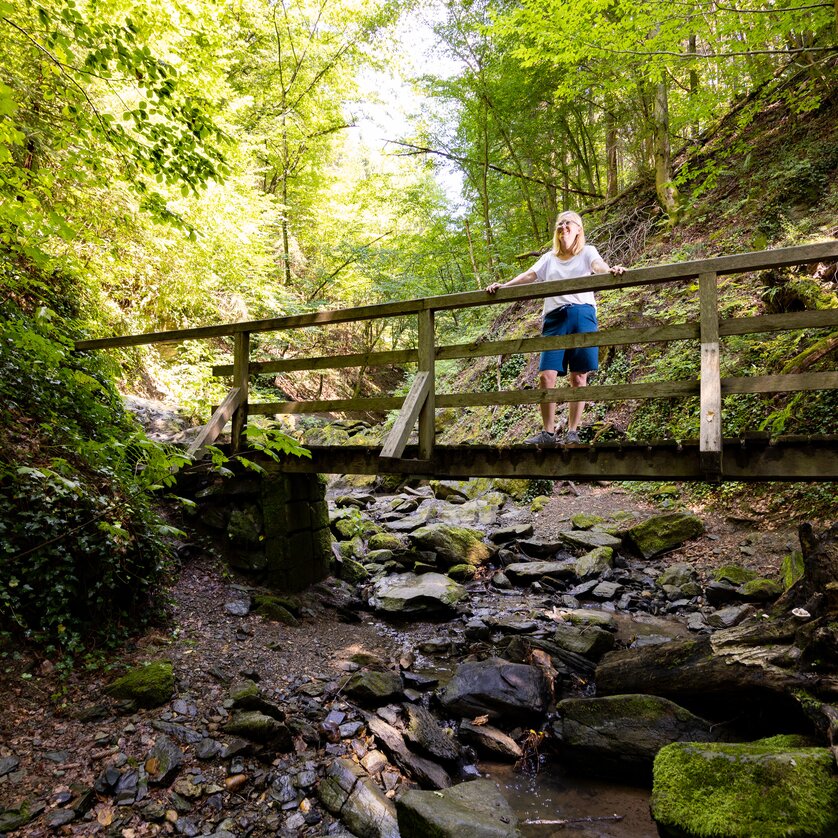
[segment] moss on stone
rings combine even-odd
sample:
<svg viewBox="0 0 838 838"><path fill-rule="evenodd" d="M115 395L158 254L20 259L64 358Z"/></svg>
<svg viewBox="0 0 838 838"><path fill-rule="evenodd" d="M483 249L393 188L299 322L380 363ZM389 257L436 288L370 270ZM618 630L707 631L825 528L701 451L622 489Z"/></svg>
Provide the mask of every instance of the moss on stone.
<svg viewBox="0 0 838 838"><path fill-rule="evenodd" d="M791 748L764 741L740 744L721 744L675 743L662 748L655 760L651 811L664 833L709 838L784 838L834 835L838 824L838 781L833 774L833 756L827 748Z"/></svg>
<svg viewBox="0 0 838 838"><path fill-rule="evenodd" d="M350 558L344 558L341 563L340 570L340 578L353 584L364 581L368 576L367 569L360 563Z"/></svg>
<svg viewBox="0 0 838 838"><path fill-rule="evenodd" d="M410 533L410 539L419 550L434 551L441 563L448 566L465 563L476 567L490 558L490 551L483 541L483 533L477 530L445 524L429 524Z"/></svg>
<svg viewBox="0 0 838 838"><path fill-rule="evenodd" d="M547 505L551 499L549 496L543 495L539 495L533 499L530 505L530 511L537 514L541 512Z"/></svg>
<svg viewBox="0 0 838 838"><path fill-rule="evenodd" d="M382 532L377 532L369 537L368 542L368 548L370 551L381 550L399 551L405 548L404 543L400 537L392 533Z"/></svg>
<svg viewBox="0 0 838 838"><path fill-rule="evenodd" d="M741 585L739 591L744 598L762 602L776 599L783 591L782 586L776 581L765 578L756 578Z"/></svg>
<svg viewBox="0 0 838 838"><path fill-rule="evenodd" d="M104 689L106 693L116 698L133 701L139 706L145 708L151 708L159 706L169 701L174 692L173 664L169 661L156 661L133 669Z"/></svg>
<svg viewBox="0 0 838 838"><path fill-rule="evenodd" d="M447 571L447 575L453 579L460 582L471 580L475 575L475 569L473 566L466 564L459 564L454 566L453 566Z"/></svg>
<svg viewBox="0 0 838 838"><path fill-rule="evenodd" d="M719 568L714 572L713 577L716 581L726 581L736 585L742 585L756 578L758 574L750 570L738 565L726 565Z"/></svg>
<svg viewBox="0 0 838 838"><path fill-rule="evenodd" d="M581 513L571 517L571 522L574 529L581 530L588 530L604 522L604 520L601 516L585 513Z"/></svg>
<svg viewBox="0 0 838 838"><path fill-rule="evenodd" d="M291 604L287 598L264 595L254 595L255 612L270 620L287 625L295 626L299 624L297 619L288 606Z"/></svg>

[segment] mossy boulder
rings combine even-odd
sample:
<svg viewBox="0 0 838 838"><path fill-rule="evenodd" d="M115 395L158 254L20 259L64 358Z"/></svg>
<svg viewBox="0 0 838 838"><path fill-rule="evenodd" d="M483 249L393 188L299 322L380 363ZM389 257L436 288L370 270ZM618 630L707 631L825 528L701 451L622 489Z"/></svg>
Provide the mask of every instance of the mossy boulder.
<svg viewBox="0 0 838 838"><path fill-rule="evenodd" d="M344 559L358 559L363 557L365 552L363 541L360 536L356 536L348 541L339 541L336 545L336 549L339 555Z"/></svg>
<svg viewBox="0 0 838 838"><path fill-rule="evenodd" d="M686 563L676 563L666 568L655 580L656 585L660 588L674 587L679 589L687 586L696 584L697 580L697 575L695 569L690 565Z"/></svg>
<svg viewBox="0 0 838 838"><path fill-rule="evenodd" d="M726 565L717 569L713 574L713 578L718 582L726 581L737 586L742 585L756 578L758 574L746 568L736 565Z"/></svg>
<svg viewBox="0 0 838 838"><path fill-rule="evenodd" d="M598 547L584 555L577 560L575 567L576 575L580 578L585 578L598 576L613 567L613 549L610 547Z"/></svg>
<svg viewBox="0 0 838 838"><path fill-rule="evenodd" d="M702 534L705 528L701 519L690 513L677 512L653 516L645 521L628 529L626 534L628 539L646 560L676 547L690 539Z"/></svg>
<svg viewBox="0 0 838 838"><path fill-rule="evenodd" d="M368 571L364 565L350 558L343 558L340 563L339 574L340 578L353 584L365 581L368 576Z"/></svg>
<svg viewBox="0 0 838 838"><path fill-rule="evenodd" d="M397 700L403 696L403 687L400 675L394 671L366 670L354 673L344 687L344 692L352 698L362 703L376 706Z"/></svg>
<svg viewBox="0 0 838 838"><path fill-rule="evenodd" d="M823 838L838 834L838 778L833 774L834 759L829 748L790 748L785 741L773 739L739 744L673 743L661 749L654 762L651 812L662 835L692 838Z"/></svg>
<svg viewBox="0 0 838 838"><path fill-rule="evenodd" d="M133 669L104 689L108 695L116 698L135 702L140 708L151 708L161 706L170 700L174 692L174 683L173 666L170 661L155 661Z"/></svg>
<svg viewBox="0 0 838 838"><path fill-rule="evenodd" d="M267 595L254 595L254 612L269 620L291 626L297 626L299 622L294 614L288 606L291 604L287 598Z"/></svg>
<svg viewBox="0 0 838 838"><path fill-rule="evenodd" d="M287 751L291 749L292 743L290 731L284 723L258 710L247 710L234 713L233 718L223 726L224 732L230 735L241 737L256 742L270 744L278 750Z"/></svg>
<svg viewBox="0 0 838 838"><path fill-rule="evenodd" d="M738 591L743 598L750 601L761 602L767 602L772 601L778 597L783 593L783 587L777 582L773 580L765 578L756 578L741 585Z"/></svg>
<svg viewBox="0 0 838 838"><path fill-rule="evenodd" d="M369 537L367 546L370 551L383 550L389 550L395 552L400 551L405 549L405 545L401 538L393 533L382 532L378 532L373 534Z"/></svg>
<svg viewBox="0 0 838 838"><path fill-rule="evenodd" d="M472 565L466 564L459 564L448 569L447 574L449 577L459 582L463 582L471 580L475 575L475 569Z"/></svg>
<svg viewBox="0 0 838 838"><path fill-rule="evenodd" d="M793 586L804 574L804 566L802 553L799 551L795 551L783 558L780 569L780 574L783 587L786 591Z"/></svg>
<svg viewBox="0 0 838 838"><path fill-rule="evenodd" d="M600 516L586 513L581 513L571 517L571 522L574 529L581 530L589 530L600 524L604 523L604 519Z"/></svg>
<svg viewBox="0 0 838 838"><path fill-rule="evenodd" d="M551 499L549 496L544 495L540 495L535 497L530 504L530 511L536 514L541 512L547 506Z"/></svg>
<svg viewBox="0 0 838 838"><path fill-rule="evenodd" d="M409 537L414 546L419 550L434 552L440 564L446 568L459 564L466 564L477 566L488 560L491 554L489 549L483 542L483 534L478 530L440 523L426 525L412 532Z"/></svg>

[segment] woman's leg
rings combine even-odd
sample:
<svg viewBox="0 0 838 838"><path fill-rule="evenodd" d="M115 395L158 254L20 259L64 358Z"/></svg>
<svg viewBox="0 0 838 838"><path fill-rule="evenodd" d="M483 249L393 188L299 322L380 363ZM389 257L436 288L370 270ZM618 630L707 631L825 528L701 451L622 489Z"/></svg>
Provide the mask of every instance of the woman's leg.
<svg viewBox="0 0 838 838"><path fill-rule="evenodd" d="M544 429L550 433L555 433L555 423L556 405L554 402L540 403L540 408ZM557 370L542 370L539 374L539 385L541 389L551 389L555 388L557 377Z"/></svg>
<svg viewBox="0 0 838 838"><path fill-rule="evenodd" d="M577 431L585 406L585 401L574 401L568 403L568 416L567 431ZM569 372L569 383L571 388L585 387L587 384L587 372L583 373ZM555 405L550 404L555 414ZM546 406L542 404L542 409Z"/></svg>

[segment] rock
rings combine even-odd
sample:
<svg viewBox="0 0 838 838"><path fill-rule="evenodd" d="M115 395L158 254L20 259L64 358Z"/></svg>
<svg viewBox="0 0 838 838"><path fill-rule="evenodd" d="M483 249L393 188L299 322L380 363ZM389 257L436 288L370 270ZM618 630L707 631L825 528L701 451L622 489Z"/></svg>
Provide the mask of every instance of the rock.
<svg viewBox="0 0 838 838"><path fill-rule="evenodd" d="M592 775L643 783L650 779L654 757L663 746L680 741L703 742L716 741L712 725L665 698L648 695L621 695L602 698L565 699L556 706L560 719L552 725L559 742L559 752L576 768Z"/></svg>
<svg viewBox="0 0 838 838"><path fill-rule="evenodd" d="M388 550L395 552L401 551L405 549L405 545L400 537L392 533L374 533L368 540L367 546L369 551Z"/></svg>
<svg viewBox="0 0 838 838"><path fill-rule="evenodd" d="M522 757L523 753L519 745L509 736L495 727L488 725L476 725L464 719L459 725L459 737L465 742L471 745L480 753L491 758L516 761Z"/></svg>
<svg viewBox="0 0 838 838"><path fill-rule="evenodd" d="M389 522L388 527L391 531L409 533L423 526L436 515L435 511L432 506L425 506L419 508L415 513Z"/></svg>
<svg viewBox="0 0 838 838"><path fill-rule="evenodd" d="M620 596L624 590L624 586L616 582L605 581L598 584L591 592L594 597L601 600L606 601L614 599Z"/></svg>
<svg viewBox="0 0 838 838"><path fill-rule="evenodd" d="M183 764L184 754L177 744L164 734L157 738L145 761L145 769L148 775L148 782L155 785L167 786L171 783Z"/></svg>
<svg viewBox="0 0 838 838"><path fill-rule="evenodd" d="M833 772L833 756L828 748L790 748L780 736L752 743L720 744L673 743L663 748L655 759L651 812L662 835L695 836L710 838L779 838L783 836L832 836L838 832L838 781Z"/></svg>
<svg viewBox="0 0 838 838"><path fill-rule="evenodd" d="M403 694L403 688L401 678L398 673L390 671L379 671L365 670L354 673L344 687L344 692L351 697L364 704L371 705L380 705L401 698Z"/></svg>
<svg viewBox="0 0 838 838"><path fill-rule="evenodd" d="M516 562L505 566L505 572L509 578L517 584L525 585L549 576L562 579L572 578L575 572L573 562L534 561L527 562Z"/></svg>
<svg viewBox="0 0 838 838"><path fill-rule="evenodd" d="M607 652L613 650L615 643L615 637L613 633L594 625L575 626L558 622L553 639L555 643L565 650L581 655L590 660L597 661Z"/></svg>
<svg viewBox="0 0 838 838"><path fill-rule="evenodd" d="M684 563L677 563L668 567L656 577L655 583L658 587L663 588L669 586L680 589L686 585L694 584L697 579L697 573L691 565Z"/></svg>
<svg viewBox="0 0 838 838"><path fill-rule="evenodd" d="M573 530L559 533L564 543L574 548L581 548L589 551L599 547L605 547L614 548L621 547L622 543L620 539L604 532L598 531Z"/></svg>
<svg viewBox="0 0 838 838"><path fill-rule="evenodd" d="M408 716L408 723L404 735L405 739L420 753L430 758L444 762L455 762L461 753L456 741L441 729L438 722L424 707L411 705L404 705Z"/></svg>
<svg viewBox="0 0 838 838"><path fill-rule="evenodd" d="M348 557L343 557L339 563L339 578L352 584L360 583L366 580L369 574L367 569L363 564Z"/></svg>
<svg viewBox="0 0 838 838"><path fill-rule="evenodd" d="M722 629L730 628L736 626L755 613L753 606L747 605L734 605L717 611L707 616L707 624L713 628Z"/></svg>
<svg viewBox="0 0 838 838"><path fill-rule="evenodd" d="M542 715L546 711L549 700L549 688L543 673L537 667L512 663L499 658L493 658L479 662L466 662L459 665L453 676L440 695L441 702L448 711L467 716L489 714L491 718L507 717L526 720Z"/></svg>
<svg viewBox="0 0 838 838"><path fill-rule="evenodd" d="M242 737L255 742L268 744L280 751L288 751L292 748L291 735L285 724L257 710L236 712L231 720L222 727L226 734Z"/></svg>
<svg viewBox="0 0 838 838"><path fill-rule="evenodd" d="M589 530L598 525L604 523L604 519L600 516L593 514L585 513L581 513L571 517L571 522L574 529L579 530Z"/></svg>
<svg viewBox="0 0 838 838"><path fill-rule="evenodd" d="M438 793L412 790L405 792L396 803L398 822L401 838L504 838L519 838L520 834L517 828L517 820L509 805L498 790L494 782L482 779L460 784Z"/></svg>
<svg viewBox="0 0 838 838"><path fill-rule="evenodd" d="M713 573L713 579L718 582L727 582L735 586L739 586L757 577L756 573L750 570L737 565L726 565L716 569Z"/></svg>
<svg viewBox="0 0 838 838"><path fill-rule="evenodd" d="M266 619L286 625L293 626L299 625L299 622L291 609L289 609L289 600L284 597L257 594L254 597L255 612L265 617Z"/></svg>
<svg viewBox="0 0 838 838"><path fill-rule="evenodd" d="M596 576L598 577L613 567L613 549L610 547L597 547L584 555L577 560L575 564L575 573L581 579L585 579Z"/></svg>
<svg viewBox="0 0 838 838"><path fill-rule="evenodd" d="M41 803L30 804L29 802L24 802L12 809L0 810L0 833L11 832L19 829L26 825L44 810L45 806Z"/></svg>
<svg viewBox="0 0 838 838"><path fill-rule="evenodd" d="M616 629L616 625L615 620L612 614L601 611L590 609L569 609L559 612L561 616L564 620L572 625L579 626L591 625L610 630Z"/></svg>
<svg viewBox="0 0 838 838"><path fill-rule="evenodd" d="M76 814L72 809L66 808L58 808L52 810L45 815L44 820L45 824L51 829L57 829L75 820Z"/></svg>
<svg viewBox="0 0 838 838"><path fill-rule="evenodd" d="M765 578L757 578L742 584L738 590L741 597L747 601L758 602L768 602L777 599L783 592L783 587L775 581Z"/></svg>
<svg viewBox="0 0 838 838"><path fill-rule="evenodd" d="M475 525L490 527L494 525L497 521L500 507L500 503L492 500L489 496L465 502L457 506L446 506L441 509L438 516L440 521L450 525L469 528Z"/></svg>
<svg viewBox="0 0 838 838"><path fill-rule="evenodd" d="M170 700L174 692L174 682L173 667L171 661L156 661L133 669L104 689L106 693L116 698L133 701L140 707L147 708L153 708L164 704Z"/></svg>
<svg viewBox="0 0 838 838"><path fill-rule="evenodd" d="M396 574L382 579L375 583L369 604L378 612L385 615L407 619L424 616L432 617L450 615L453 611L453 606L467 595L465 588L443 574L431 572L418 576L412 573Z"/></svg>
<svg viewBox="0 0 838 838"><path fill-rule="evenodd" d="M627 538L646 560L667 551L704 532L704 525L700 518L690 513L668 513L654 516L628 530Z"/></svg>
<svg viewBox="0 0 838 838"><path fill-rule="evenodd" d="M475 575L475 569L472 565L466 564L458 564L448 569L447 575L451 578L459 582L465 582L471 580Z"/></svg>
<svg viewBox="0 0 838 838"><path fill-rule="evenodd" d="M440 789L449 787L451 783L450 777L443 767L433 761L412 752L401 733L392 725L382 719L375 716L368 716L367 721L367 726L376 739L400 769L423 788Z"/></svg>
<svg viewBox="0 0 838 838"><path fill-rule="evenodd" d="M14 756L0 758L0 778L16 770L19 766L19 759Z"/></svg>
<svg viewBox="0 0 838 838"><path fill-rule="evenodd" d="M325 807L340 819L352 833L360 838L400 838L395 806L384 794L375 783L359 766L347 759L338 759L328 768L326 777L320 783L317 790L318 797Z"/></svg>
<svg viewBox="0 0 838 838"><path fill-rule="evenodd" d="M412 532L409 537L416 549L431 551L435 553L440 564L445 567L461 564L478 566L490 558L490 551L483 542L482 533L476 530L441 523L427 525Z"/></svg>
<svg viewBox="0 0 838 838"><path fill-rule="evenodd" d="M456 483L448 481L430 480L429 485L434 495L437 499L448 500L455 498L462 500L468 500L468 495L459 488Z"/></svg>
<svg viewBox="0 0 838 838"><path fill-rule="evenodd" d="M537 558L545 558L553 556L562 549L564 545L561 541L550 541L542 539L534 539L524 541L520 541L519 546L523 552L529 556Z"/></svg>
<svg viewBox="0 0 838 838"><path fill-rule="evenodd" d="M245 617L249 615L251 608L250 602L247 600L234 600L225 603L224 608L225 613L232 616Z"/></svg>
<svg viewBox="0 0 838 838"><path fill-rule="evenodd" d="M508 576L504 572L500 571L492 575L491 583L494 587L501 590L508 590L512 588L512 584Z"/></svg>
<svg viewBox="0 0 838 838"><path fill-rule="evenodd" d="M739 598L738 588L729 582L723 581L712 581L704 588L704 595L710 605L717 606L729 603Z"/></svg>
<svg viewBox="0 0 838 838"><path fill-rule="evenodd" d="M492 542L496 544L506 544L513 541L529 538L533 533L533 525L528 523L526 524L518 524L500 528L491 533L489 537Z"/></svg>

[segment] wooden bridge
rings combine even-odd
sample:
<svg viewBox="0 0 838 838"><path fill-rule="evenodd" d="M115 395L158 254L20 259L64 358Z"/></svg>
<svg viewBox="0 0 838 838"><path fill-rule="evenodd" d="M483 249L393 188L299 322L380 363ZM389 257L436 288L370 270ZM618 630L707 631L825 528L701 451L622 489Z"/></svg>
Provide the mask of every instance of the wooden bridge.
<svg viewBox="0 0 838 838"><path fill-rule="evenodd" d="M287 472L355 473L397 473L457 478L477 476L544 477L578 480L623 479L662 480L838 480L838 435L776 438L761 433L728 440L722 436L722 398L728 394L794 392L838 388L838 371L721 378L721 360L724 337L838 326L838 309L720 319L716 284L720 276L838 259L838 240L823 243L631 270L620 277L602 275L501 289L494 296L478 291L262 320L76 342L78 351L229 337L234 339L234 364L214 367L213 375L232 377L230 390L190 449L192 453L216 440L228 421L232 422L231 448L238 451L248 416L334 412L401 411L382 448L355 446L310 446L311 458L288 457L281 464ZM595 402L690 397L700 397L700 432L698 440L563 446L553 448L437 445L435 439L435 409L582 400ZM435 313L583 291L597 291L678 282L697 279L699 320L648 327L610 329L594 333L437 346L434 325ZM698 379L587 387L442 394L436 391L435 362L575 347L636 345L676 340L700 340L700 375ZM405 316L418 318L418 346L410 349L333 356L261 361L251 359L251 334L282 331ZM253 402L248 398L250 377L255 374L412 364L419 366L408 396L303 401ZM418 423L418 444L407 444Z"/></svg>

